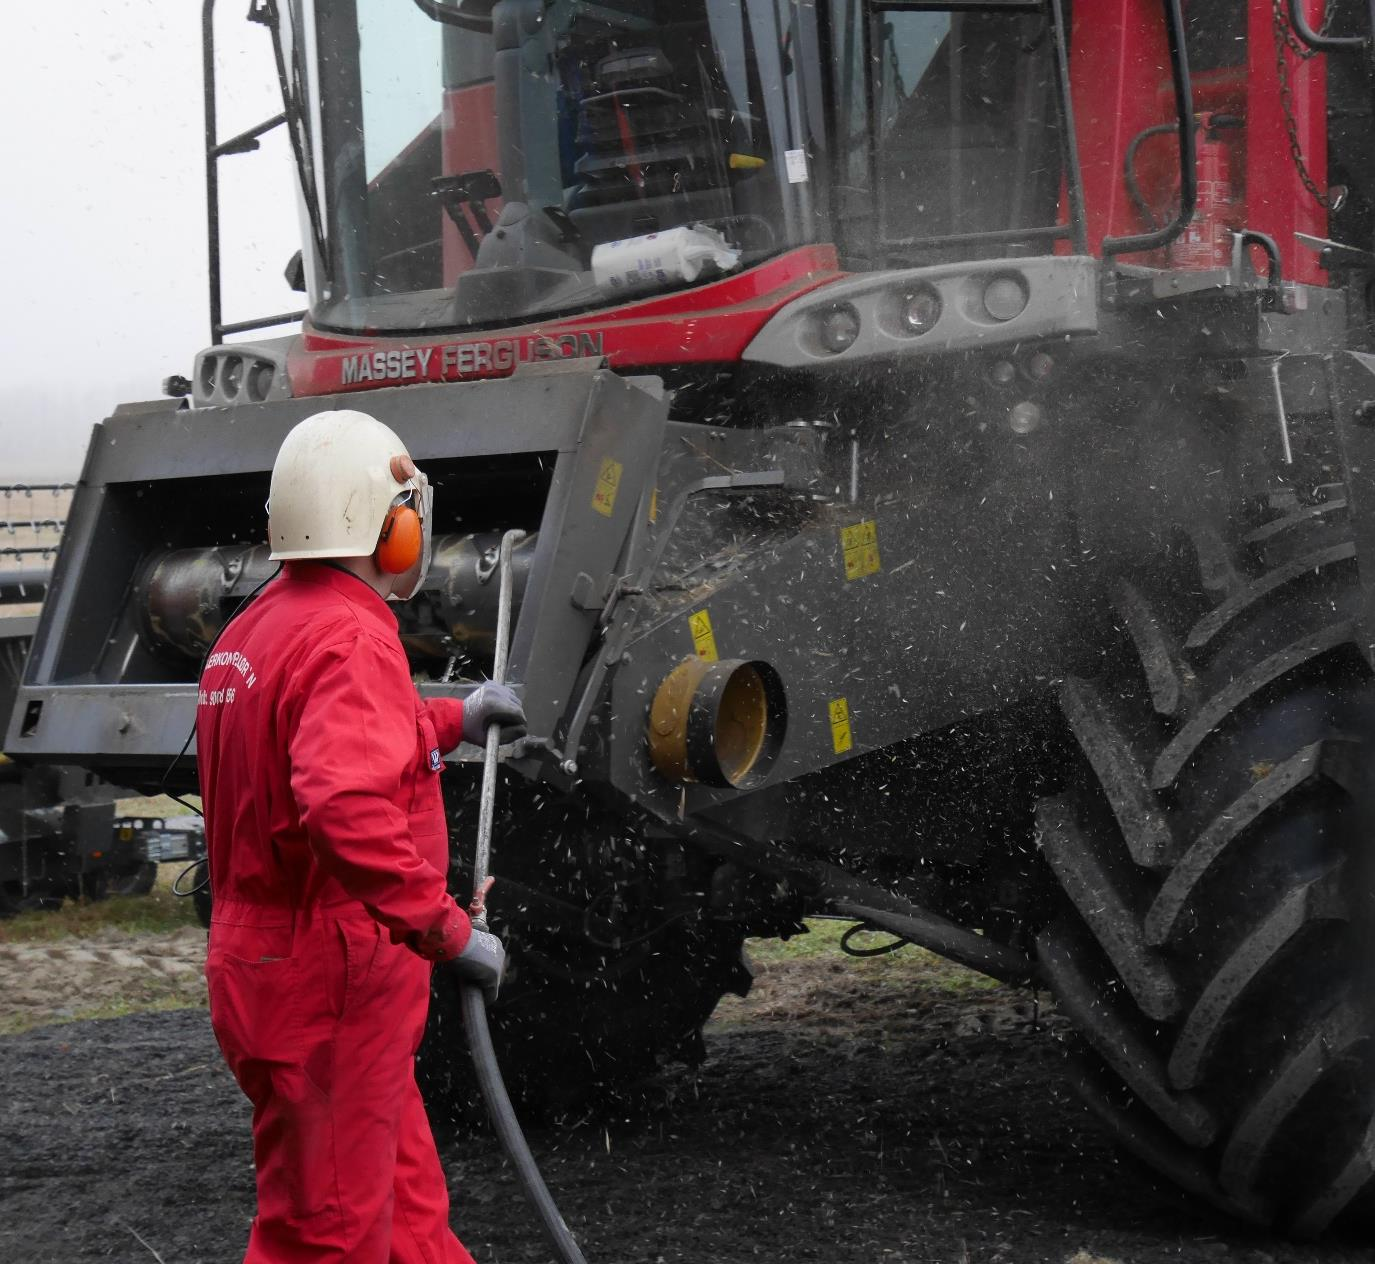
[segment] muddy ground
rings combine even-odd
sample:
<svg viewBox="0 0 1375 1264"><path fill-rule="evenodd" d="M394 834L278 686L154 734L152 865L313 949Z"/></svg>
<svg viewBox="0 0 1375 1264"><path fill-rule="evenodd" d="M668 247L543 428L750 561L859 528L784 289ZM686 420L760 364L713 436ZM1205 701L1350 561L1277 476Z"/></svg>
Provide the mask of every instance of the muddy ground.
<svg viewBox="0 0 1375 1264"><path fill-rule="evenodd" d="M1187 1203L1117 1156L1072 1096L1057 1022L1023 993L981 987L942 968L881 977L842 960L822 956L770 962L749 1000L726 1004L708 1031L709 1062L699 1071L667 1074L649 1103L532 1136L533 1147L591 1264L817 1260L845 1264L983 1264L1207 1261L1282 1264L1375 1260L1375 1251L1354 1247L1301 1247L1246 1232ZM229 1264L240 1259L253 1204L247 1106L220 1062L203 1009L51 1025L0 1039L0 1262L67 1264L93 1260L150 1264ZM445 1143L457 1228L482 1264L548 1260L489 1136ZM158 954L125 943L122 954L76 964L118 972ZM10 1001L19 962L0 965L0 996ZM23 963L32 990L45 967L40 954Z"/></svg>

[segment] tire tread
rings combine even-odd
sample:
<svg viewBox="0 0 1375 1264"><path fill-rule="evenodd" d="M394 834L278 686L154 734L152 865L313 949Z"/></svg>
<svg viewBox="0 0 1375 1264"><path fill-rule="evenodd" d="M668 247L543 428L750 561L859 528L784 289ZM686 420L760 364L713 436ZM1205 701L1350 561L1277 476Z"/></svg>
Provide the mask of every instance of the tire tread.
<svg viewBox="0 0 1375 1264"><path fill-rule="evenodd" d="M1117 890L1104 864L1075 821L1065 800L1045 799L1037 808L1037 821L1043 852L1072 902L1143 1011L1156 1021L1167 1021L1179 1011L1177 988L1163 960L1147 946L1129 900Z"/></svg>

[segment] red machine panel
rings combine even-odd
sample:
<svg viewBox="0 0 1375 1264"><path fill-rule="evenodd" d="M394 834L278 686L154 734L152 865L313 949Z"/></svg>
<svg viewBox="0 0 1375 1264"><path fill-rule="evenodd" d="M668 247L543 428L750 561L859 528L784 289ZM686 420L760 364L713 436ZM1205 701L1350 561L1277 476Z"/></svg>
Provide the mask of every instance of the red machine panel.
<svg viewBox="0 0 1375 1264"><path fill-rule="evenodd" d="M1210 28L1202 56L1191 48L1194 105L1198 118L1198 203L1194 221L1168 250L1134 260L1154 266L1192 270L1224 266L1230 255L1231 230L1246 227L1266 233L1277 241L1286 279L1324 284L1315 253L1296 243L1295 232L1326 236L1326 209L1306 186L1291 151L1291 129L1312 183L1326 193L1326 86L1324 57L1303 57L1286 24L1277 25L1272 0L1249 0L1244 28L1231 32ZM1177 143L1168 128L1175 121L1162 7L1157 0L1100 0L1076 7L1072 39L1071 76L1085 193L1090 249L1097 253L1105 237L1140 233L1172 217L1178 205ZM1196 0L1189 14L1201 29L1218 19L1217 6ZM1156 220L1150 223L1131 197L1126 169L1129 158L1140 196ZM1323 0L1304 0L1312 22L1322 23ZM1280 71L1281 59L1287 84L1288 108ZM1208 55L1229 64L1209 65Z"/></svg>

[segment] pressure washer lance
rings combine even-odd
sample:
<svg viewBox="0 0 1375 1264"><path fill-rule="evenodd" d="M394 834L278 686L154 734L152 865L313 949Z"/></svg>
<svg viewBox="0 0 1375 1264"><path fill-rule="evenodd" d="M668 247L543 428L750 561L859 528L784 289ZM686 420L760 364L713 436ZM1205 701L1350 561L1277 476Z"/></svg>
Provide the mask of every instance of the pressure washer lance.
<svg viewBox="0 0 1375 1264"><path fill-rule="evenodd" d="M483 988L474 983L462 985L462 1011L474 1067L495 1131L515 1168L522 1190L538 1217L545 1236L560 1264L585 1264L584 1256L562 1217L536 1165L517 1120L498 1065L488 1025ZM487 729L473 877L474 900L481 893L489 872L500 741L500 725L494 722ZM511 555L514 545L526 537L523 530L507 530L500 543L498 564L499 598L492 680L505 684L512 601ZM474 918L473 925L480 930L487 931L485 912Z"/></svg>

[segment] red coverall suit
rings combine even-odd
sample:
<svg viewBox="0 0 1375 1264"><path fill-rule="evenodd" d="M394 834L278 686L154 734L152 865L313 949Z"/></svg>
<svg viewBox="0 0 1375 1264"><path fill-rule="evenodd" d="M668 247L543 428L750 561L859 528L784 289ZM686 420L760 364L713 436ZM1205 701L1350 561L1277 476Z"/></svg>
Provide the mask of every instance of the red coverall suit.
<svg viewBox="0 0 1375 1264"><path fill-rule="evenodd" d="M198 697L197 736L214 902L206 968L212 1024L225 1059L252 1105L258 1205L244 1264L347 1261L351 1264L471 1264L471 1257L449 1228L447 1186L414 1077L414 1062L427 1014L431 962L456 957L472 932L468 916L446 892L447 834L439 783L440 754L460 741L462 703L419 701L394 621L385 601L360 578L322 563L293 561L229 626L207 660Z"/></svg>

